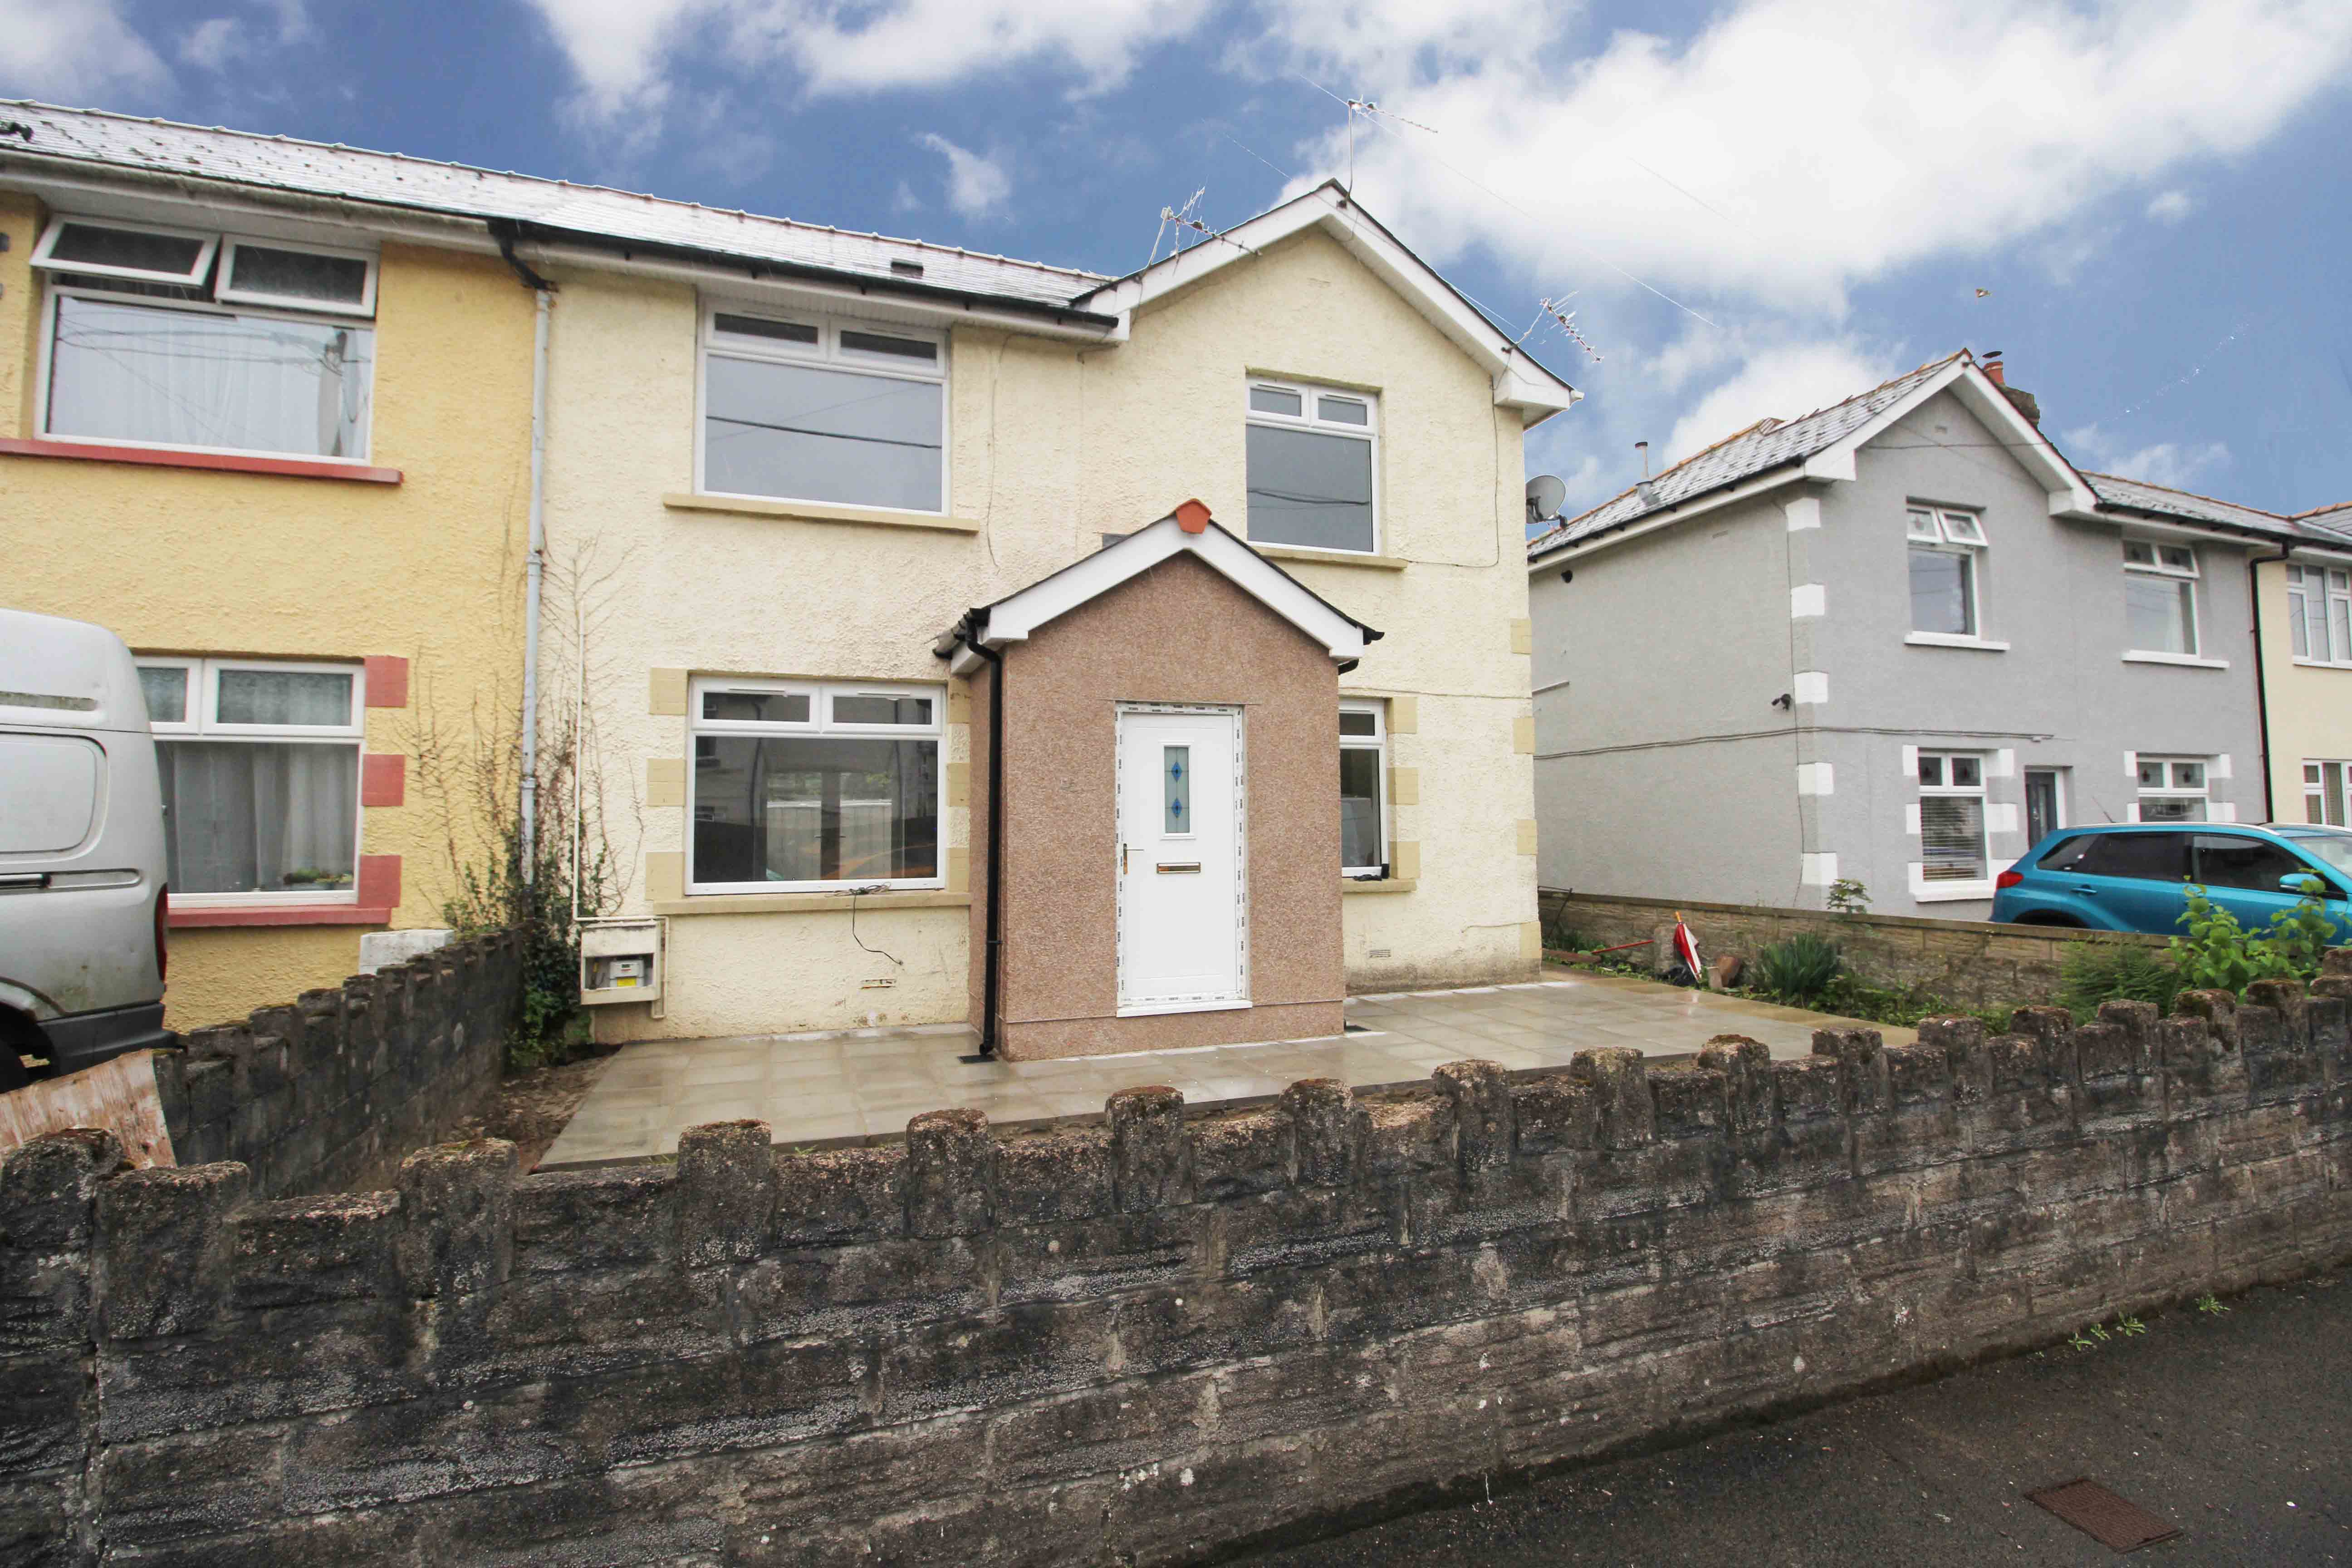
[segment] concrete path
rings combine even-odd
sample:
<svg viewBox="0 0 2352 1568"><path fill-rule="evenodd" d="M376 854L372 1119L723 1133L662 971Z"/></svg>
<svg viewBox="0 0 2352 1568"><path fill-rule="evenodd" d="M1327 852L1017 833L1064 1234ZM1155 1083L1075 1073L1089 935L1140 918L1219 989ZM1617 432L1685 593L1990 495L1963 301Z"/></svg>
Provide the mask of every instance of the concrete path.
<svg viewBox="0 0 2352 1568"><path fill-rule="evenodd" d="M1149 1083L1173 1086L1193 1105L1262 1100L1303 1078L1337 1078L1366 1089L1422 1081L1436 1065L1477 1057L1516 1070L1565 1066L1577 1050L1621 1046L1655 1056L1688 1055L1719 1033L1747 1034L1782 1058L1809 1054L1812 1030L1853 1021L1612 975L1559 970L1540 983L1443 992L1375 994L1349 998L1345 1037L1022 1063L961 1061L974 1039L963 1026L642 1043L615 1054L539 1168L634 1160L674 1152L686 1127L748 1117L769 1121L777 1142L798 1146L903 1135L906 1121L923 1111L958 1106L980 1108L996 1124L1025 1124L1099 1114L1111 1092ZM1913 1030L1881 1028L1890 1045L1916 1039Z"/></svg>
<svg viewBox="0 0 2352 1568"><path fill-rule="evenodd" d="M1986 1564L2089 1565L2118 1562L2116 1555L2029 1500L2025 1493L2081 1478L2092 1479L2182 1531L2127 1558L2148 1568L2198 1564L2352 1564L2352 1277L2340 1270L2231 1300L2226 1316L2181 1308L2145 1319L2145 1333L2055 1348L1655 1455L1564 1471L1528 1486L1495 1483L1492 1500L1426 1511L1255 1560L1267 1568L1377 1568L1472 1563L1485 1568L1556 1568L1568 1564L1704 1564L1970 1568Z"/></svg>

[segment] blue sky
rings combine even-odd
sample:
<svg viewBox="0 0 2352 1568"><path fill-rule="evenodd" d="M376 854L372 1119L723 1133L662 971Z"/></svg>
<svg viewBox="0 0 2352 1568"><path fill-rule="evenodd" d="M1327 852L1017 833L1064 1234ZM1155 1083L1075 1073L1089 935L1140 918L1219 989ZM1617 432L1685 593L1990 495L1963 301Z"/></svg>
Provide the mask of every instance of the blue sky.
<svg viewBox="0 0 2352 1568"><path fill-rule="evenodd" d="M1590 395L1530 441L1530 466L1566 477L1576 510L1638 476L1637 438L1666 462L1766 415L1791 416L1962 345L2001 350L2075 461L2290 511L2352 499L2352 6L2335 0L2157 0L2076 5L1971 0L1732 0L1714 6L1453 0L493 0L476 5L316 0L0 0L0 93L390 149L1123 273L1148 259L1167 205L1230 224L1349 163L1364 203ZM1591 352L1538 315L1543 299L1564 299ZM1349 116L1344 97L1376 100L1382 117Z"/></svg>

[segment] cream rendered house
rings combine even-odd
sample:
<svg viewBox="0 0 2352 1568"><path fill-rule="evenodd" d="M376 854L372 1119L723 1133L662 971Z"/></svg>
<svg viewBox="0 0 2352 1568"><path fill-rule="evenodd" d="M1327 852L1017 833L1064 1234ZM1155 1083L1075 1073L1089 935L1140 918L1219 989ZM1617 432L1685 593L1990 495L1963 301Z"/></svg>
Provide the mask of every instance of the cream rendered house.
<svg viewBox="0 0 2352 1568"><path fill-rule="evenodd" d="M646 959L590 970L604 1038L724 1036L866 1026L971 1025L1016 1058L1335 1033L1344 992L1529 979L1538 967L1521 437L1577 399L1333 184L1122 279L661 202L553 211L518 229L518 258L553 283L544 485L549 561L581 583L579 626L549 628L541 676L547 702L579 705L591 801L623 892L589 947Z"/></svg>

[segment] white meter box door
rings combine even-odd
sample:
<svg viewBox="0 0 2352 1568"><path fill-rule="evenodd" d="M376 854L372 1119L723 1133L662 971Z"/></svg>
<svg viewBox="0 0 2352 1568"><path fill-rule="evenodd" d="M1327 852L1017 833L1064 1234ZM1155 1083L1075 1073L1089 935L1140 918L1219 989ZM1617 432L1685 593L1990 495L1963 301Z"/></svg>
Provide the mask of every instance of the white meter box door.
<svg viewBox="0 0 2352 1568"><path fill-rule="evenodd" d="M581 933L581 998L583 1005L653 1002L661 994L663 922L657 920L601 921L583 926Z"/></svg>

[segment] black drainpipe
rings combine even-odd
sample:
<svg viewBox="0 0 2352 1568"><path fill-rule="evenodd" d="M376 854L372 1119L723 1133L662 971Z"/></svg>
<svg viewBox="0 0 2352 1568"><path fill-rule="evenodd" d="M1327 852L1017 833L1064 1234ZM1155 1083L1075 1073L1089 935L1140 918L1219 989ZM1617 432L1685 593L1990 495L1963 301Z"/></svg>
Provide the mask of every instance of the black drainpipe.
<svg viewBox="0 0 2352 1568"><path fill-rule="evenodd" d="M2290 544L2273 557L2255 557L2249 560L2249 582L2253 620L2253 659L2256 688L2259 741L2265 822L2275 823L2276 817L2272 765L2271 745L2259 584L2259 566L2289 562L2294 549Z"/></svg>
<svg viewBox="0 0 2352 1568"><path fill-rule="evenodd" d="M1005 667L1002 652L987 648L980 639L987 621L985 609L970 612L943 642L940 657L950 657L949 650L959 644L992 665L989 728L987 844L987 882L984 910L983 1019L976 1060L993 1060L997 1055L1002 937L1001 933L1003 747Z"/></svg>

